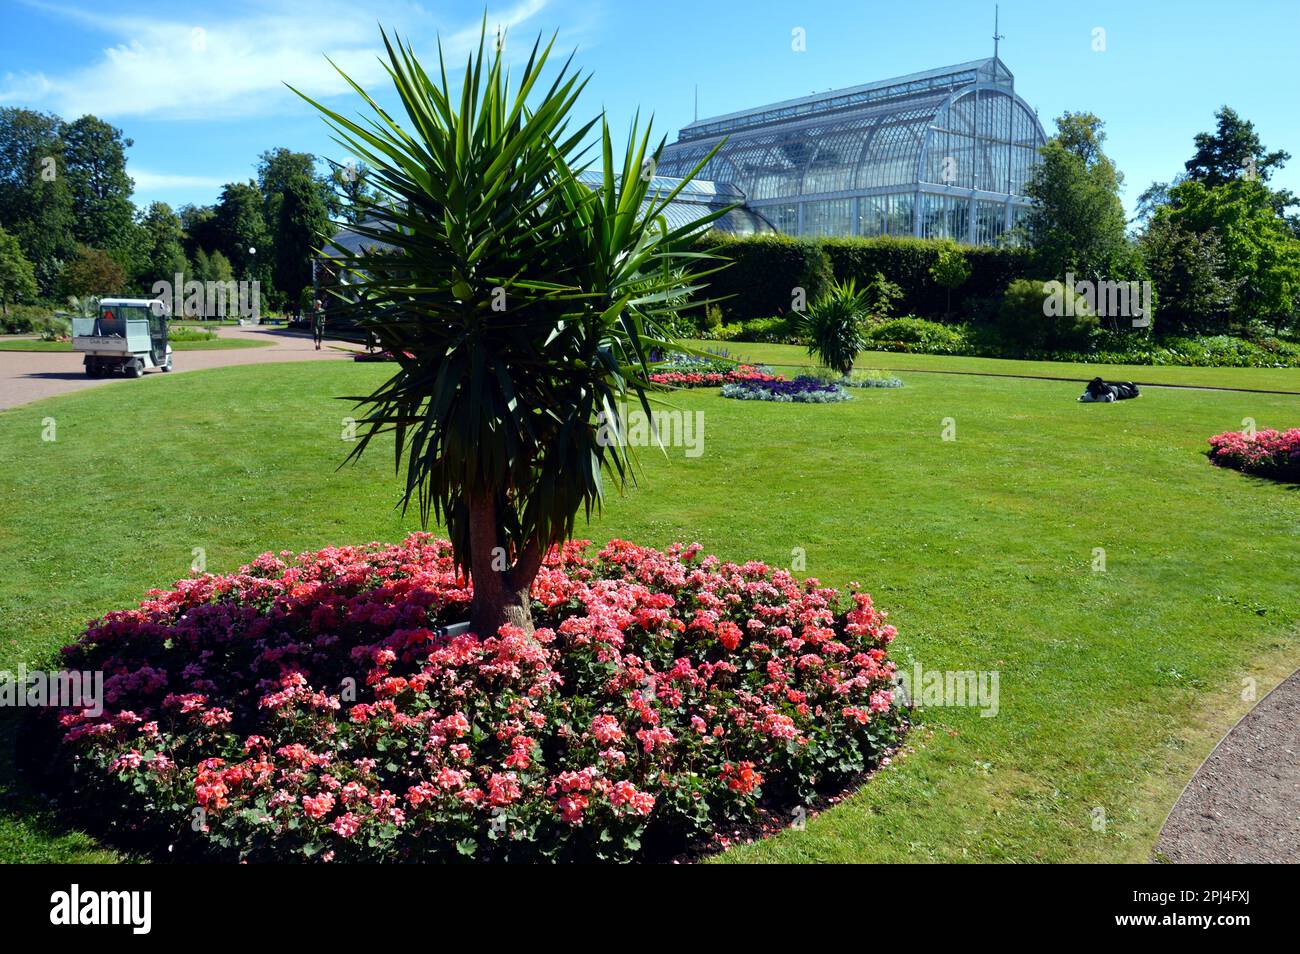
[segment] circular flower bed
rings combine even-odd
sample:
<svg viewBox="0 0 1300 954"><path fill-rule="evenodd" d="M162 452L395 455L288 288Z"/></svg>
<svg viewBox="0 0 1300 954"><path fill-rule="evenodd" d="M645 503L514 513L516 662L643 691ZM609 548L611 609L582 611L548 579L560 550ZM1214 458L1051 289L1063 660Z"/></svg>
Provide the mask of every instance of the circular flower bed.
<svg viewBox="0 0 1300 954"><path fill-rule="evenodd" d="M727 384L721 390L721 397L743 400L808 403L830 403L850 400L851 396L845 389L837 384L810 377L798 377L791 381L750 381Z"/></svg>
<svg viewBox="0 0 1300 954"><path fill-rule="evenodd" d="M265 554L232 576L200 576L150 594L138 609L110 613L64 651L66 668L104 672L104 709L45 712L33 748L49 758L48 776L102 823L154 852L235 860L445 860L663 859L720 845L719 826L757 826L841 790L879 762L906 726L891 689L893 666L885 651L895 632L862 592L849 597L758 563L728 564L678 544L665 553L615 540L593 557L577 542L549 555L533 589L536 634L506 627L491 637L440 635L440 627L466 617L471 591L454 567L449 543L416 533L399 545L333 548L298 556Z"/></svg>
<svg viewBox="0 0 1300 954"><path fill-rule="evenodd" d="M1213 436L1209 440L1210 447L1209 456L1215 464L1234 468L1247 473L1283 480L1300 482L1300 427L1283 432L1272 429L1261 430L1252 434L1243 432L1229 432Z"/></svg>
<svg viewBox="0 0 1300 954"><path fill-rule="evenodd" d="M736 382L776 382L785 380L783 376L774 375L755 366L747 365L740 365L732 369L725 371L663 371L650 374L648 379L653 383L683 388L717 387Z"/></svg>

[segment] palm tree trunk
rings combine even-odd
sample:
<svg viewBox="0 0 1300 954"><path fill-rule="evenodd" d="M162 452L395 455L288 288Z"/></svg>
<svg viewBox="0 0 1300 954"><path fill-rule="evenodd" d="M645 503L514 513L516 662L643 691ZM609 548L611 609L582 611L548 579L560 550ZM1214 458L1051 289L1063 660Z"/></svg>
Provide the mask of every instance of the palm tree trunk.
<svg viewBox="0 0 1300 954"><path fill-rule="evenodd" d="M535 541L528 542L512 567L505 563L505 550L498 534L495 501L489 496L479 496L469 500L470 564L473 593L471 609L471 630L482 638L496 635L502 625L515 625L530 635L534 629L531 613L530 589L541 565L542 549Z"/></svg>

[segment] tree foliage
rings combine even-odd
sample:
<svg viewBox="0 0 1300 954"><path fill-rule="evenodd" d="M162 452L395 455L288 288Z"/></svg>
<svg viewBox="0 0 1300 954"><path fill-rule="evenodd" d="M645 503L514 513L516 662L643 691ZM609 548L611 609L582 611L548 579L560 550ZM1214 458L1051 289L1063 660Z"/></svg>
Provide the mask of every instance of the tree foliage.
<svg viewBox="0 0 1300 954"><path fill-rule="evenodd" d="M267 292L271 286L271 271L273 260L270 231L266 224L264 196L254 182L226 184L214 211L212 229L218 240L219 248L230 261L237 280L259 281Z"/></svg>
<svg viewBox="0 0 1300 954"><path fill-rule="evenodd" d="M275 287L287 303L296 305L300 301L302 291L312 284L312 261L316 250L324 245L329 236L330 219L316 182L306 174L297 173L285 181L276 206L275 238L274 243L275 266L274 279Z"/></svg>
<svg viewBox="0 0 1300 954"><path fill-rule="evenodd" d="M82 245L78 247L76 254L63 270L61 277L61 289L65 297L82 299L90 297L98 298L124 294L128 291L127 275L121 264L105 251Z"/></svg>
<svg viewBox="0 0 1300 954"><path fill-rule="evenodd" d="M1291 156L1284 150L1268 151L1263 145L1253 123L1244 119L1234 110L1224 104L1215 114L1217 128L1212 132L1200 132L1194 137L1195 153L1185 164L1187 178L1213 188L1243 178L1250 179L1257 178L1267 182L1274 171L1280 169Z"/></svg>
<svg viewBox="0 0 1300 954"><path fill-rule="evenodd" d="M121 130L93 116L87 115L64 125L61 135L64 146L64 169L72 199L74 218L73 235L80 243L112 252L121 261L125 261L134 240L134 207L131 200L133 183L126 173L126 151L134 142L123 136Z"/></svg>
<svg viewBox="0 0 1300 954"><path fill-rule="evenodd" d="M1143 258L1160 295L1161 330L1184 331L1221 330L1226 323L1235 299L1236 283L1227 275L1221 240L1215 231L1196 233L1166 215L1153 218L1139 241Z"/></svg>
<svg viewBox="0 0 1300 954"><path fill-rule="evenodd" d="M187 271L187 260L184 252L181 220L165 202L153 202L143 216L140 223L141 240L137 282L143 289L148 289L157 281L174 282L174 275Z"/></svg>
<svg viewBox="0 0 1300 954"><path fill-rule="evenodd" d="M1105 135L1102 121L1091 113L1066 113L1057 119L1057 132L1040 151L1041 161L1035 166L1024 191L1035 203L1028 216L1027 225L1041 274L1060 277L1069 272L1081 278L1118 280L1132 277L1116 273L1127 257L1126 219L1119 192L1123 177L1103 150Z"/></svg>
<svg viewBox="0 0 1300 954"><path fill-rule="evenodd" d="M1192 179L1170 189L1170 204L1158 212L1154 222L1168 221L1172 226L1197 235L1211 235L1220 253L1218 276L1234 292L1233 311L1239 321L1265 321L1279 328L1291 320L1300 298L1300 242L1277 211L1274 193L1259 179L1238 178L1214 187Z"/></svg>
<svg viewBox="0 0 1300 954"><path fill-rule="evenodd" d="M0 228L0 309L7 318L10 303L33 297L37 294L38 290L34 270L31 263L27 260L16 237Z"/></svg>

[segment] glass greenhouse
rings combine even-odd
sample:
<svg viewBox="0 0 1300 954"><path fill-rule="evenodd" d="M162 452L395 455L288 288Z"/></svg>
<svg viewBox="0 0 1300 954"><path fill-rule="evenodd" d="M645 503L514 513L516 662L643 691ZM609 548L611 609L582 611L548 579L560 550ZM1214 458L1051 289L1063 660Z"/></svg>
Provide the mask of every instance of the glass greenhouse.
<svg viewBox="0 0 1300 954"><path fill-rule="evenodd" d="M723 139L722 149L699 172L700 188L743 198L748 215L736 222L737 231L762 231L764 222L779 232L802 236L867 236L894 235L949 238L977 245L994 244L1020 220L1029 205L1023 187L1046 135L1033 109L1014 92L1014 77L997 56L697 121L680 130L678 141L666 147L656 172L665 177L683 177ZM731 216L716 227L731 229Z"/></svg>
<svg viewBox="0 0 1300 954"><path fill-rule="evenodd" d="M772 231L771 226L759 215L744 207L745 195L737 186L698 178L691 181L659 212L670 230L686 226L712 211L725 208L729 209L712 223L712 227L737 235L746 235ZM667 196L681 183L681 179L662 175L653 175L648 185L647 196L652 197L642 204L641 211L646 213L652 204L659 205L654 198ZM603 184L603 173L594 169L578 173L577 180L594 189Z"/></svg>

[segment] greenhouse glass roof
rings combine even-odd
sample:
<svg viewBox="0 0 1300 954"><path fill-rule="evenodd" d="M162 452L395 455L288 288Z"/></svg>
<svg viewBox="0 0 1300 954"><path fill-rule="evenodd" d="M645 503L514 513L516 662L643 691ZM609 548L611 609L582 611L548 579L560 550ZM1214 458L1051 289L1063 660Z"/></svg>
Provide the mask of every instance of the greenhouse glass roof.
<svg viewBox="0 0 1300 954"><path fill-rule="evenodd" d="M716 147L718 151L699 172L702 180L734 187L745 195L746 206L785 232L802 235L857 235L900 234L949 237L978 244L996 241L1013 226L1029 203L1023 189L1045 135L1034 111L1014 91L1014 77L1000 59L988 58L809 96L692 122L664 152L656 171L665 176L685 176Z"/></svg>

